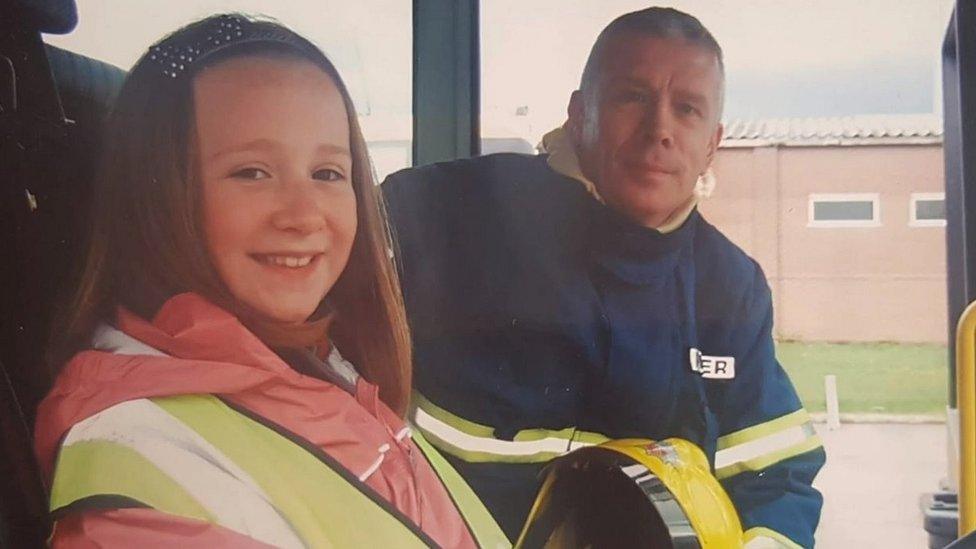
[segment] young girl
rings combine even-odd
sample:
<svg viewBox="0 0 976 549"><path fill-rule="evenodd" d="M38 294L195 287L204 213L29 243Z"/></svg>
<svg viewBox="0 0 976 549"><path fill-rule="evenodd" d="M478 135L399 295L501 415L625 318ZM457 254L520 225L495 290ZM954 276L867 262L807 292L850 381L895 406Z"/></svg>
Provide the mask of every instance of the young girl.
<svg viewBox="0 0 976 549"><path fill-rule="evenodd" d="M67 362L38 412L35 450L51 486L54 546L308 547L417 546L469 547L504 540L474 496L436 454L420 452L403 420L411 379L409 341L399 287L388 256L389 241L365 146L348 93L334 67L314 45L278 24L225 14L194 23L153 46L132 69L111 116L95 201L97 205L92 239L77 297L62 331ZM465 503L464 520L454 501Z"/></svg>

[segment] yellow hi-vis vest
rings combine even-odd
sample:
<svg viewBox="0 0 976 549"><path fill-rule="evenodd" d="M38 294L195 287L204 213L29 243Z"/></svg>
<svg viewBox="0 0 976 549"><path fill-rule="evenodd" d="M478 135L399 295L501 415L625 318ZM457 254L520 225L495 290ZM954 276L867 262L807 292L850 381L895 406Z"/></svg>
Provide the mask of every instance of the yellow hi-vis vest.
<svg viewBox="0 0 976 549"><path fill-rule="evenodd" d="M209 522L277 547L433 547L433 541L390 503L373 492L328 455L304 441L259 422L211 395L187 395L125 401L76 424L67 434L59 453L51 489L50 508L56 519L59 513L88 508L148 507L172 515ZM413 438L447 489L480 547L488 549L512 546L482 504L456 471L417 433Z"/></svg>

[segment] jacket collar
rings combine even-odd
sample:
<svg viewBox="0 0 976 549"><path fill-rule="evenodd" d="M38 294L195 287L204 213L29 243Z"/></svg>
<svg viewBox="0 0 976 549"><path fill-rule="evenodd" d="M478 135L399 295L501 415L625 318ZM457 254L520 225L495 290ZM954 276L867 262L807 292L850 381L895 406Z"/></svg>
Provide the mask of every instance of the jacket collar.
<svg viewBox="0 0 976 549"><path fill-rule="evenodd" d="M665 234L657 230L638 225L609 208L594 205L596 210L593 215L589 233L589 248L591 256L596 263L626 282L639 285L648 284L673 273L678 260L678 251L689 247L694 237L700 216L694 208L689 214L685 222L672 231Z"/></svg>
<svg viewBox="0 0 976 549"><path fill-rule="evenodd" d="M600 202L604 203L595 184L582 173L575 148L569 138L566 124L547 133L543 138L539 148L548 155L547 162L551 169L582 184L586 190ZM659 233L666 234L674 231L682 226L705 195L700 189L696 188L696 191L688 201L672 213L666 221L656 229Z"/></svg>
<svg viewBox="0 0 976 549"><path fill-rule="evenodd" d="M197 294L186 293L175 296L166 301L151 322L144 319L122 308L118 309L116 321L119 329L140 342L169 356L189 360L203 360L239 364L285 375L292 371L282 360L232 315Z"/></svg>
<svg viewBox="0 0 976 549"><path fill-rule="evenodd" d="M315 378L302 375L292 369L232 315L196 294L186 293L169 299L151 322L120 308L116 320L118 330L105 326L96 331L97 348L78 353L64 367L51 390L38 407L35 449L45 475L51 475L60 438L76 423L116 404L129 400L190 394L218 394L260 412L266 410L272 416L280 416L283 426L289 423L289 415L296 417L307 410L311 401L327 408L336 408L327 401L339 393L349 397L343 389ZM377 388L359 379L355 399L368 397Z"/></svg>

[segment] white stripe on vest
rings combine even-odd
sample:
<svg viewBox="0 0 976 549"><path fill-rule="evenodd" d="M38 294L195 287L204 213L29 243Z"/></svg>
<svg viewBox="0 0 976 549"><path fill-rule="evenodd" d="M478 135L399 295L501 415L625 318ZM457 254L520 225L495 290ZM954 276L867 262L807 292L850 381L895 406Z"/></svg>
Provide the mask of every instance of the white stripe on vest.
<svg viewBox="0 0 976 549"><path fill-rule="evenodd" d="M65 437L64 446L85 441L106 441L128 447L141 455L183 488L214 517L219 525L265 543L284 548L300 548L305 547L296 533L270 502L269 498L249 475L204 438L148 399L138 399L117 404L76 424Z"/></svg>

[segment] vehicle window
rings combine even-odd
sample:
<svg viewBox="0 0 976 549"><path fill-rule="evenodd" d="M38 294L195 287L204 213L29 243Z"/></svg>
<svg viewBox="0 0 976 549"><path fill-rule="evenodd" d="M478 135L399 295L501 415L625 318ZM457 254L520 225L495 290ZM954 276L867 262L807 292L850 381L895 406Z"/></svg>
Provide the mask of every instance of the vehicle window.
<svg viewBox="0 0 976 549"><path fill-rule="evenodd" d="M276 18L320 46L337 66L352 95L380 182L387 174L411 165L411 96L412 62L411 4L404 0L372 0L324 3L311 0L288 2L270 2L258 0L177 0L163 4L149 1L115 2L108 0L78 1L79 23L75 30L64 36L46 35L45 39L48 43L113 64L128 70L151 43L180 26L214 13L233 11Z"/></svg>

